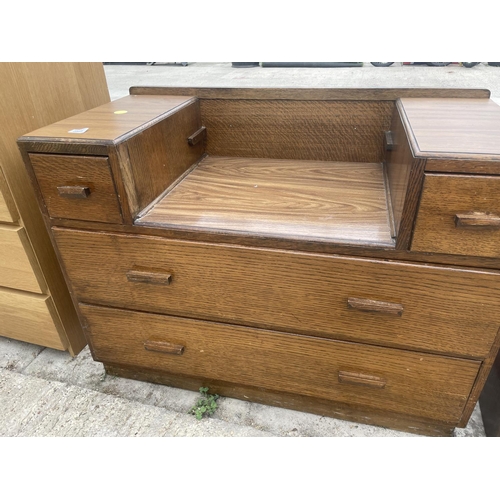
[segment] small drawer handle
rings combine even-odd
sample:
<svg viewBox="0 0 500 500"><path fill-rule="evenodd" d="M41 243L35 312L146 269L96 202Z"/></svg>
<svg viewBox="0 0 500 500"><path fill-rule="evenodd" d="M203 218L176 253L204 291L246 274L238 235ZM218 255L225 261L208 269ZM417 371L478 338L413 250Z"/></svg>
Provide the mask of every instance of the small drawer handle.
<svg viewBox="0 0 500 500"><path fill-rule="evenodd" d="M193 146L205 139L206 135L206 127L202 126L202 127L189 137L188 138L188 145Z"/></svg>
<svg viewBox="0 0 500 500"><path fill-rule="evenodd" d="M392 151L394 148L394 142L393 138L392 133L391 131L384 131L384 149L387 151Z"/></svg>
<svg viewBox="0 0 500 500"><path fill-rule="evenodd" d="M145 350L159 352L168 354L179 355L183 355L185 346L162 341L158 341L149 339L144 342L144 346Z"/></svg>
<svg viewBox="0 0 500 500"><path fill-rule="evenodd" d="M171 274L166 273L162 273L147 271L131 270L126 273L127 279L130 282L144 283L148 284L163 285L170 285L172 280Z"/></svg>
<svg viewBox="0 0 500 500"><path fill-rule="evenodd" d="M342 371L339 371L338 379L340 383L345 383L357 385L361 385L370 387L383 389L386 385L386 380L379 377L358 373Z"/></svg>
<svg viewBox="0 0 500 500"><path fill-rule="evenodd" d="M495 227L500 228L500 216L487 213L475 212L470 213L455 214L455 227Z"/></svg>
<svg viewBox="0 0 500 500"><path fill-rule="evenodd" d="M348 308L366 312L373 312L389 314L398 316L402 316L404 308L402 304L387 302L372 300L368 299L352 298L347 299Z"/></svg>
<svg viewBox="0 0 500 500"><path fill-rule="evenodd" d="M66 198L75 199L83 199L87 198L90 194L90 188L86 186L58 186L57 189L59 196Z"/></svg>

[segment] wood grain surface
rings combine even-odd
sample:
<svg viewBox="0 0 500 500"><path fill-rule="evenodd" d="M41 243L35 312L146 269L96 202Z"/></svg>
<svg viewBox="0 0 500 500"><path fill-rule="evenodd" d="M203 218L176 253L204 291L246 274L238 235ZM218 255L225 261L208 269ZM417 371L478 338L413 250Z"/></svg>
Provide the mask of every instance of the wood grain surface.
<svg viewBox="0 0 500 500"><path fill-rule="evenodd" d="M416 222L415 230L411 247L412 251L433 252L491 257L500 257L500 228L494 225L490 226L478 225L457 225L456 216L462 214L473 214L500 217L500 177L433 174L426 174L420 206Z"/></svg>
<svg viewBox="0 0 500 500"><path fill-rule="evenodd" d="M19 217L13 198L4 176L2 171L1 162L0 164L0 223L4 222L11 223L18 221Z"/></svg>
<svg viewBox="0 0 500 500"><path fill-rule="evenodd" d="M178 227L174 228L151 226L109 224L96 222L64 219L51 219L50 224L55 227L82 230L113 232L120 232L124 234L149 236L194 242L200 242L230 245L239 245L251 248L255 248L318 253L325 255L344 255L371 259L394 260L411 263L430 263L455 267L484 268L500 270L500 258L483 257L435 253L412 252L407 250L398 250L392 247L369 245L362 246L344 242L313 241L305 239L287 239L280 237L254 235L235 233L221 233L220 231L207 229L202 231Z"/></svg>
<svg viewBox="0 0 500 500"><path fill-rule="evenodd" d="M271 235L287 238L306 238L310 240L343 241L361 244L393 245L390 230L382 166L377 164L323 162L213 157L206 157L192 172L145 215L135 222L139 225L151 225L165 227L188 227L199 230L214 229L223 232L237 232L245 234Z"/></svg>
<svg viewBox="0 0 500 500"><path fill-rule="evenodd" d="M490 99L452 99L448 98L426 99L402 98L401 102L408 120L411 126L411 131L418 149L415 153L420 156L438 156L442 154L454 157L477 155L495 157L500 160L500 106Z"/></svg>
<svg viewBox="0 0 500 500"><path fill-rule="evenodd" d="M426 162L425 170L431 172L438 172L480 174L487 174L500 175L500 161L483 161L465 160L443 159L437 159L429 158Z"/></svg>
<svg viewBox="0 0 500 500"><path fill-rule="evenodd" d="M391 101L310 101L276 100L212 100L200 100L202 122L207 130L207 154L218 156L357 162L381 162L383 158L383 132L389 129L392 111L395 104Z"/></svg>
<svg viewBox="0 0 500 500"><path fill-rule="evenodd" d="M23 290L38 293L42 293L43 291L34 269L35 264L32 250L30 247L24 228L18 226L6 225L0 225L0 286ZM37 267L37 274L40 275L40 271ZM30 254L31 259L27 256Z"/></svg>
<svg viewBox="0 0 500 500"><path fill-rule="evenodd" d="M392 139L392 149L385 152L385 159L388 182L388 189L391 201L392 211L394 223L394 229L397 236L400 232L401 226L401 222L412 165L414 159L407 139L405 130L396 107L393 112L390 131ZM402 228L404 232L406 228Z"/></svg>
<svg viewBox="0 0 500 500"><path fill-rule="evenodd" d="M351 258L175 241L159 238L79 231L54 228L54 235L77 301L252 326L263 328L391 346L481 358L489 353L500 324L498 272L492 272ZM402 316L357 311L348 307L349 297L401 304L405 308ZM132 270L172 275L169 286L128 281L127 273Z"/></svg>
<svg viewBox="0 0 500 500"><path fill-rule="evenodd" d="M87 322L87 330L96 360L158 369L168 372L231 382L256 387L317 397L374 408L421 416L451 422L458 421L479 367L479 362L349 343L291 335L242 327L122 310L83 305L81 309ZM338 380L339 371L357 372L385 379L386 383L383 389L343 383ZM143 344L151 337L184 346L182 357L144 350Z"/></svg>
<svg viewBox="0 0 500 500"><path fill-rule="evenodd" d="M192 98L169 96L127 96L91 109L44 127L31 131L23 136L23 141L35 138L56 138L67 141L76 142L87 142L110 143L119 142L136 133L142 131L144 127L153 125L181 107L193 101ZM82 133L71 133L70 130L80 130L85 128L89 129Z"/></svg>
<svg viewBox="0 0 500 500"><path fill-rule="evenodd" d="M135 189L134 198L136 205L131 215L134 216L152 202L204 154L204 145L203 140L194 146L189 145L188 138L201 127L200 111L198 102L193 102L174 113L155 125L136 135L126 142L129 158L121 167L122 172L130 168L130 173L126 172L124 177L129 185L124 187L128 193Z"/></svg>
<svg viewBox="0 0 500 500"><path fill-rule="evenodd" d="M490 98L490 91L486 89L468 89L432 88L332 88L221 88L149 86L134 86L130 88L130 95L173 95L194 96L204 99L265 99L306 100L389 100L393 101L402 97L441 97Z"/></svg>
<svg viewBox="0 0 500 500"><path fill-rule="evenodd" d="M67 349L67 342L51 297L7 289L0 287L0 336L3 336L52 348L62 350Z"/></svg>
<svg viewBox="0 0 500 500"><path fill-rule="evenodd" d="M122 219L115 188L107 157L94 157L29 154L30 160L48 212L51 217L61 217L72 219L120 223ZM69 198L61 195L60 187L77 186L89 189L89 195L83 198Z"/></svg>

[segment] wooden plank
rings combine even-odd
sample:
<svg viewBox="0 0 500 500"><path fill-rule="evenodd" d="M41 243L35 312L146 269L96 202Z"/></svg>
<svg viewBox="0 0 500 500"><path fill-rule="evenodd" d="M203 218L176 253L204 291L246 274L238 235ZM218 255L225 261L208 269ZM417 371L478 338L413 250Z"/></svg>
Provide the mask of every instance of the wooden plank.
<svg viewBox="0 0 500 500"><path fill-rule="evenodd" d="M500 177L434 174L425 174L425 180L411 248L412 251L433 252L491 257L500 257L500 229L496 226L480 226L457 224L457 216L464 214L489 214L490 218L500 216Z"/></svg>
<svg viewBox="0 0 500 500"><path fill-rule="evenodd" d="M150 226L107 224L103 223L60 219L52 219L52 223L55 227L82 230L113 232L119 232L129 235L139 235L168 238L193 242L200 242L230 245L241 245L251 248L257 248L319 253L325 255L342 255L387 260L395 260L412 263L426 263L473 268L484 268L500 270L500 258L483 257L434 253L426 253L410 252L406 250L397 250L393 247L366 244L362 246L348 242L316 241L309 239L289 239L267 236L236 233L223 233L219 231L206 229L202 231L178 227L174 228ZM144 214L150 210L146 209Z"/></svg>
<svg viewBox="0 0 500 500"><path fill-rule="evenodd" d="M54 228L55 239L77 301L258 327L295 333L478 358L487 357L500 325L500 293L498 272L332 256L168 240L161 238L69 230ZM404 308L402 316L363 312L350 309L347 302L350 297L401 304ZM135 269L172 276L168 286L128 281L127 273Z"/></svg>
<svg viewBox="0 0 500 500"><path fill-rule="evenodd" d="M411 128L411 131L418 149L414 152L418 156L447 156L459 158L475 158L479 160L493 159L500 160L500 106L490 99L422 99L402 98L401 103Z"/></svg>
<svg viewBox="0 0 500 500"><path fill-rule="evenodd" d="M392 149L386 152L385 160L387 172L387 178L394 220L394 227L396 235L400 234L400 229L406 233L405 227L401 228L401 221L403 216L403 212L410 176L413 160L413 156L406 135L404 127L397 109L395 109L393 113L390 131L393 143Z"/></svg>
<svg viewBox="0 0 500 500"><path fill-rule="evenodd" d="M164 120L136 135L127 141L127 146L129 161L121 166L122 171L130 169L125 178L131 185L126 188L127 193L135 188L136 210L132 214L133 218L154 200L203 156L205 150L203 141L193 146L189 145L188 138L201 127L201 121L199 103L196 101L184 107Z"/></svg>
<svg viewBox="0 0 500 500"><path fill-rule="evenodd" d="M67 342L57 314L53 314L54 305L51 297L44 295L36 295L28 293L0 288L0 335L18 340L65 351L67 347Z"/></svg>
<svg viewBox="0 0 500 500"><path fill-rule="evenodd" d="M478 361L455 359L432 355L287 334L229 325L173 317L82 305L81 309L86 319L89 337L96 360L132 366L146 367L177 374L225 381L243 385L293 393L450 422L458 422L480 365ZM339 372L356 372L386 380L384 388L343 383L338 378ZM185 347L182 356L172 356L164 353L145 350L143 345L151 337Z"/></svg>
<svg viewBox="0 0 500 500"><path fill-rule="evenodd" d="M30 247L24 228L16 226L0 225L0 286L5 287L39 293L45 292L46 286Z"/></svg>
<svg viewBox="0 0 500 500"><path fill-rule="evenodd" d="M75 142L84 141L90 144L109 144L120 142L133 135L138 133L162 120L170 114L179 110L184 106L194 102L193 97L157 96L127 96L75 115L30 132L24 135L23 140L32 140L36 138L56 138L63 139L67 142ZM82 133L72 133L71 130L83 130L89 129Z"/></svg>
<svg viewBox="0 0 500 500"><path fill-rule="evenodd" d="M200 100L202 122L207 130L206 150L209 155L243 157L354 162L382 162L384 154L383 139L384 131L388 130L394 105L393 101L317 101L273 100L208 100Z"/></svg>
<svg viewBox="0 0 500 500"><path fill-rule="evenodd" d="M86 343L73 305L51 242L41 214L39 205L16 141L18 137L31 131L109 101L109 95L102 63L0 63L0 127L2 131L0 135L0 161L32 248L42 271L59 317L69 340L68 349L72 354L79 352Z"/></svg>
<svg viewBox="0 0 500 500"><path fill-rule="evenodd" d="M449 97L490 98L490 91L486 89L461 89L439 88L371 88L364 89L342 88L213 88L191 87L176 87L134 86L130 88L130 95L175 95L194 96L204 99L272 99L305 100L395 100L401 97Z"/></svg>
<svg viewBox="0 0 500 500"><path fill-rule="evenodd" d="M29 158L50 217L62 217L72 219L120 223L122 218L117 196L107 157L97 157L29 154ZM80 198L68 197L61 193L61 187L66 191L71 186L88 191L88 195Z"/></svg>
<svg viewBox="0 0 500 500"><path fill-rule="evenodd" d="M164 227L191 227L199 230L212 229L222 232L239 232L245 234L270 235L285 238L331 241L341 241L363 244L369 243L388 246L393 246L390 229L382 166L378 164L324 162L213 157L207 157L201 161L197 168L162 199L145 215L135 222L139 225L152 225Z"/></svg>
<svg viewBox="0 0 500 500"><path fill-rule="evenodd" d="M0 223L5 222L11 223L19 221L19 216L13 199L6 181L2 171L1 162L0 165Z"/></svg>
<svg viewBox="0 0 500 500"><path fill-rule="evenodd" d="M437 159L429 158L426 162L425 170L431 172L438 172L480 174L485 174L500 175L500 161L484 161L464 160L442 159Z"/></svg>

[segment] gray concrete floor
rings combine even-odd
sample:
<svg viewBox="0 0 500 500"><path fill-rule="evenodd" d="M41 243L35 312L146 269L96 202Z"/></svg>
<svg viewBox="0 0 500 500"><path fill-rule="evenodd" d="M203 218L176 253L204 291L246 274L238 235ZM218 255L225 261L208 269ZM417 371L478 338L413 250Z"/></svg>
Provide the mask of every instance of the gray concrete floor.
<svg viewBox="0 0 500 500"><path fill-rule="evenodd" d="M106 376L101 364L93 361L87 348L74 359L66 353L0 337L0 436L230 436L253 437L261 436L384 437L415 437L415 435L227 398L220 398L218 411L212 418L199 421L187 413L198 397L197 393L164 386ZM455 65L446 67L403 66L399 63L387 68L376 68L366 63L362 68L303 68L289 69L265 68L235 69L228 63L191 63L186 67L159 63L155 66L105 65L105 71L112 100L128 95L128 88L135 85L237 87L265 86L300 87L473 87L491 89L493 99L500 101L500 68L482 65L469 69ZM467 427L454 431L457 437L485 436L478 405Z"/></svg>

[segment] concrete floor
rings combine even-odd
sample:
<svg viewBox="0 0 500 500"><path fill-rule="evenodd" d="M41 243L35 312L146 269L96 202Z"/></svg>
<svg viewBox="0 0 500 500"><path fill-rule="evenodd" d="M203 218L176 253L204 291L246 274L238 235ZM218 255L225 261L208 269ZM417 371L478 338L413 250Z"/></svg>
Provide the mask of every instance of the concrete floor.
<svg viewBox="0 0 500 500"><path fill-rule="evenodd" d="M197 393L163 386L106 376L101 364L93 361L87 348L75 358L58 351L0 337L0 436L251 436L394 437L415 437L415 435L222 397L217 412L212 418L198 421L187 413L198 397ZM469 69L454 65L446 67L403 66L399 63L387 68L376 68L366 63L360 68L283 69L267 68L235 69L228 63L191 63L186 67L159 63L155 66L121 65L106 65L105 70L112 101L128 94L129 87L134 85L177 86L249 87L254 86L313 87L473 87L491 89L493 99L500 103L500 68L482 65ZM480 411L477 406L468 426L455 432L456 437L485 436Z"/></svg>

